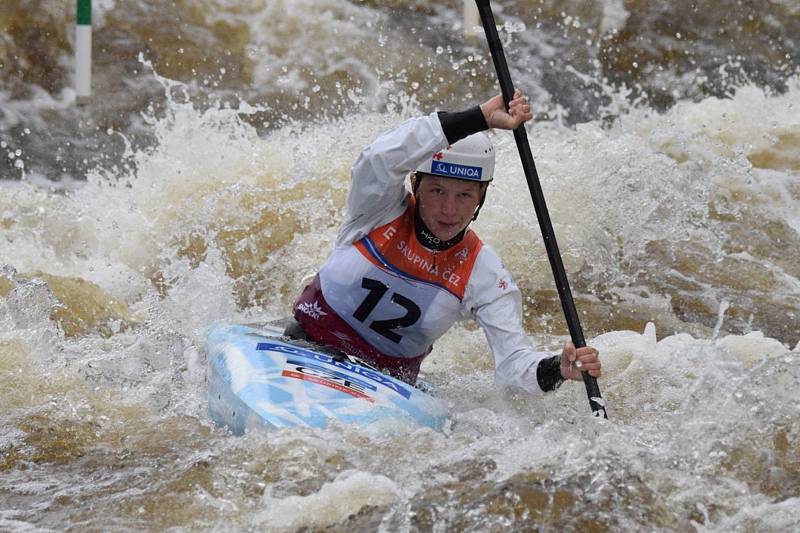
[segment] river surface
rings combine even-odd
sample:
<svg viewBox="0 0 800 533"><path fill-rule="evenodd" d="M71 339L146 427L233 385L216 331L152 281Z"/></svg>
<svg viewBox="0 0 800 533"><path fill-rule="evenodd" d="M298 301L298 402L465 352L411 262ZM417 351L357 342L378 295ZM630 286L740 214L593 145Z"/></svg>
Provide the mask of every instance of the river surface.
<svg viewBox="0 0 800 533"><path fill-rule="evenodd" d="M284 318L300 289L329 253L343 215L350 166L366 143L404 119L438 109L460 110L482 101L499 90L483 36L465 35L461 2L422 0L101 0L94 2L94 94L90 103L76 107L73 86L74 1L2 0L0 18L0 531L32 531L795 531L800 529L800 6L796 1L506 0L492 3L515 83L529 95L537 113L527 132L586 336L601 352L605 367L600 383L610 420L593 418L581 383L568 383L547 396L527 397L496 390L486 341L474 324L460 324L439 341L422 368L422 377L451 408L445 432L413 427L287 429L235 437L211 425L207 415L205 334L213 321L256 322ZM494 131L498 173L475 229L502 257L523 291L526 327L537 347L555 352L568 337L512 135Z"/></svg>

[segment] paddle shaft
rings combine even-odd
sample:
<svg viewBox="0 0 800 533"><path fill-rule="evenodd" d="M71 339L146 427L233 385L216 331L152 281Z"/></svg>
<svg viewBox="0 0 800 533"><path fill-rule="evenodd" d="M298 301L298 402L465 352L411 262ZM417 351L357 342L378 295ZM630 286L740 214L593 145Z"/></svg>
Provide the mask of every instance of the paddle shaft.
<svg viewBox="0 0 800 533"><path fill-rule="evenodd" d="M525 128L523 123L513 131L545 246L572 341L576 348L585 347L586 343L554 233ZM507 107L514 95L514 88L494 19L489 0L476 0L478 8L505 102ZM597 416L607 417L597 380L586 372L582 372L583 379L592 411Z"/></svg>

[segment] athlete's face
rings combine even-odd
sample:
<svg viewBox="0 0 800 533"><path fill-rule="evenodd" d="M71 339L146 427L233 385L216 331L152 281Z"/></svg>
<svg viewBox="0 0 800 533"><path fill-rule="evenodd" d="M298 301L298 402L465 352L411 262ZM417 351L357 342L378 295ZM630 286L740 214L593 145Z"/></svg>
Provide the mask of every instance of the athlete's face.
<svg viewBox="0 0 800 533"><path fill-rule="evenodd" d="M443 241L450 240L469 224L484 192L481 183L464 180L445 178L429 175L425 175L418 188L416 195L419 206L419 212L423 221L436 237Z"/></svg>

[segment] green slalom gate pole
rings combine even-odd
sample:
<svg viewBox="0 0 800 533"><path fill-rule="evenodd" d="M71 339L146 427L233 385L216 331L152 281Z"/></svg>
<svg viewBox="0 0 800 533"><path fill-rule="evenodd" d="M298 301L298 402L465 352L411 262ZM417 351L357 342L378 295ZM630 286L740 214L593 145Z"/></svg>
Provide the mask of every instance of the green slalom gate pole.
<svg viewBox="0 0 800 533"><path fill-rule="evenodd" d="M92 51L92 43L91 0L77 0L76 33L75 79L76 99L77 103L88 103L91 97Z"/></svg>
<svg viewBox="0 0 800 533"><path fill-rule="evenodd" d="M586 343L563 264L531 151L524 123L513 132L534 206L565 317L575 348L585 347ZM514 94L514 88L497 29L489 0L476 0L477 5L504 98L507 107ZM582 372L583 379L591 408L595 416L608 418L597 380L586 372Z"/></svg>

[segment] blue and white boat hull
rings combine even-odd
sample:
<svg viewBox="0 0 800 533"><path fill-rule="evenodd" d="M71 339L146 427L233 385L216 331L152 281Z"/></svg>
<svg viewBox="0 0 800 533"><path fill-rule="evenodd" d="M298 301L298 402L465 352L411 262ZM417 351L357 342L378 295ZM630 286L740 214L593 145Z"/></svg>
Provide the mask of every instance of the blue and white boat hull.
<svg viewBox="0 0 800 533"><path fill-rule="evenodd" d="M209 388L209 414L216 425L227 427L233 434L242 434L248 428L325 427L331 420L362 425L378 422L414 423L440 430L446 421L447 410L443 402L408 384L359 363L354 358L330 355L303 345L302 341L292 341L282 337L282 331L219 323L212 327L207 340L210 365Z"/></svg>

